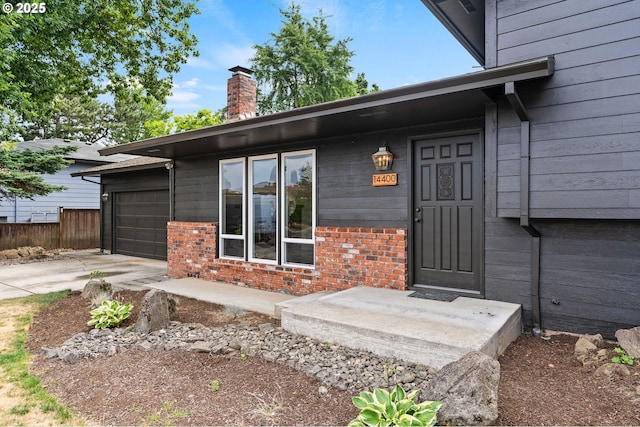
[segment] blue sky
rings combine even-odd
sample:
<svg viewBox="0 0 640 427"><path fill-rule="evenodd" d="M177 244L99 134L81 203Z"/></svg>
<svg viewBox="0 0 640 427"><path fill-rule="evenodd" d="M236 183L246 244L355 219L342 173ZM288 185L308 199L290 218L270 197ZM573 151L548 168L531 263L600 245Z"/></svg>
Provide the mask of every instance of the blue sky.
<svg viewBox="0 0 640 427"><path fill-rule="evenodd" d="M383 90L476 71L478 64L435 18L419 0L297 0L305 17L311 19L322 7L330 32L336 39L353 38L348 47L356 53L350 62L355 69L353 79L357 72L364 72L369 83L377 83ZM173 94L168 100L168 107L177 115L195 112L200 109L218 110L226 105L226 83L231 74L228 69L237 65L250 67L250 58L254 55L253 45L269 43L271 33L277 33L282 25L279 9L286 9L290 0L200 0L198 6L202 13L191 18L190 24L199 41L200 56L189 60L174 78Z"/></svg>

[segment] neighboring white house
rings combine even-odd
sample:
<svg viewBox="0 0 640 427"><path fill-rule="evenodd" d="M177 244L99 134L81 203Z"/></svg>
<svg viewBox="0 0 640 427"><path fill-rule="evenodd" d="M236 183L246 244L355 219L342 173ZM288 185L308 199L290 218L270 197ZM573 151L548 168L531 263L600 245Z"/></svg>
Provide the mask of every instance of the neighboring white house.
<svg viewBox="0 0 640 427"><path fill-rule="evenodd" d="M44 175L44 179L50 184L67 186L65 191L51 193L47 196L37 196L33 200L24 198L15 198L11 200L0 200L0 222L58 222L58 208L75 208L96 209L100 208L100 192L99 177L79 178L72 178L70 174L95 166L121 161L134 157L129 155L100 156L98 150L106 147L102 144L97 143L91 144L82 142L59 139L48 139L23 142L16 144L19 150L30 149L34 151L49 149L55 146L67 146L72 145L78 147L76 151L68 154L66 158L74 162L66 168L53 175Z"/></svg>

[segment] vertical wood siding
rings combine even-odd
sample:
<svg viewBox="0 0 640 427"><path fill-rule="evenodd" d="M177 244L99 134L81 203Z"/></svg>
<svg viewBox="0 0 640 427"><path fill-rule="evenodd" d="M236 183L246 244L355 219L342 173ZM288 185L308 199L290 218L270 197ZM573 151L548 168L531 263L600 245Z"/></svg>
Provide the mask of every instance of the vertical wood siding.
<svg viewBox="0 0 640 427"><path fill-rule="evenodd" d="M98 209L64 209L60 215L60 221L56 223L12 223L0 224L0 250L13 249L25 246L41 246L48 249L62 248L81 249L99 248L100 225L99 221L100 213Z"/></svg>
<svg viewBox="0 0 640 427"><path fill-rule="evenodd" d="M60 248L60 231L59 223L4 223L0 225L0 250L15 249L25 246L41 246L48 249Z"/></svg>
<svg viewBox="0 0 640 427"><path fill-rule="evenodd" d="M97 209L63 209L60 213L60 247L64 248L85 249L98 248L100 243L100 211Z"/></svg>
<svg viewBox="0 0 640 427"><path fill-rule="evenodd" d="M640 8L637 1L621 0L533 0L525 2L517 0L497 1L497 40L495 47L498 65L549 55L555 55L556 71L552 77L542 82L535 81L520 85L518 90L531 117L531 217L546 218L640 218ZM519 212L519 176L520 172L519 121L505 102L499 105L498 158L498 216L515 217Z"/></svg>

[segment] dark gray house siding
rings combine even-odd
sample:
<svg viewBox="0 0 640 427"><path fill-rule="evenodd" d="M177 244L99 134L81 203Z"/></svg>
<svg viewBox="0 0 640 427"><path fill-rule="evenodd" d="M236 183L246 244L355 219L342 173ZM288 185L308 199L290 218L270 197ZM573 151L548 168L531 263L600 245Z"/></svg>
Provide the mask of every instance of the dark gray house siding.
<svg viewBox="0 0 640 427"><path fill-rule="evenodd" d="M179 221L208 222L217 221L219 210L218 181L219 169L217 156L206 156L175 161L175 198L174 207L175 211L174 220Z"/></svg>
<svg viewBox="0 0 640 427"><path fill-rule="evenodd" d="M640 7L636 1L612 1L503 0L487 4L487 64L497 66L545 55L555 55L555 74L547 80L518 84L517 89L530 118L530 222L541 232L540 286L542 327L580 332L599 332L611 336L617 327L640 324L640 271L640 220ZM487 155L487 173L495 166L495 196L486 193L488 212L485 228L486 293L488 298L522 303L526 320L531 309L532 238L518 227L518 221L506 219L520 216L520 182L521 178L520 121L506 100L499 100L495 117L495 136L487 126L488 137L496 142L495 156Z"/></svg>
<svg viewBox="0 0 640 427"><path fill-rule="evenodd" d="M326 139L305 141L257 151L235 151L202 157L182 159L175 162L175 221L218 222L219 208L218 178L220 160L241 157L310 149L316 149L317 177L317 225L322 226L404 228L408 226L410 168L408 158L411 139L422 136L469 129L476 130L482 128L483 117L454 123L435 123L423 126L393 129L382 132L373 132ZM398 185L386 187L371 187L373 168L370 156L382 145L386 145L394 155L394 172L398 172Z"/></svg>
<svg viewBox="0 0 640 427"><path fill-rule="evenodd" d="M530 1L505 0L497 2L497 66L553 53L556 65L554 75L544 83L527 83L518 88L531 118L531 216L539 218L592 218L631 219L640 217L640 182L637 178L640 171L640 143L637 136L640 129L640 27L640 8L636 1ZM507 105L502 105L499 113L498 192L498 215L503 217L516 216L519 208L519 122Z"/></svg>
<svg viewBox="0 0 640 427"><path fill-rule="evenodd" d="M395 277L389 283L375 279L372 286L429 287L523 305L525 325L576 332L599 332L611 338L616 328L640 325L640 153L640 8L637 1L565 0L494 0L484 2L485 34L484 54L475 43L476 57L485 60L486 71L358 97L136 143L128 147L104 150L108 153L124 152L146 156L151 152L174 160L174 257L168 261L177 277L207 272L210 278L304 293L330 282L333 290L360 285L371 271ZM219 242L219 160L313 148L316 156L316 263L299 267L255 262L247 256L213 257L201 242ZM457 37L478 36L473 15L454 12L460 2L423 0L449 27L459 29ZM372 187L371 154L384 144L396 155L392 171L398 174L398 186ZM354 259L381 238L398 240L398 246L378 250L385 253L367 266L358 266ZM443 269L430 263L437 248L440 261L453 254L473 269L445 268L457 274L450 281L442 280ZM448 207L447 177L460 177L457 188L482 188L479 198L473 190ZM474 280L467 288L463 275L471 272ZM448 172L466 168L483 174ZM450 236L472 236L461 243ZM183 255L189 247L200 250Z"/></svg>
<svg viewBox="0 0 640 427"><path fill-rule="evenodd" d="M541 306L544 310L542 319L550 328L603 334L611 337L620 326L632 327L640 325L640 221L563 220L559 221L544 220L537 224L542 235L541 284Z"/></svg>

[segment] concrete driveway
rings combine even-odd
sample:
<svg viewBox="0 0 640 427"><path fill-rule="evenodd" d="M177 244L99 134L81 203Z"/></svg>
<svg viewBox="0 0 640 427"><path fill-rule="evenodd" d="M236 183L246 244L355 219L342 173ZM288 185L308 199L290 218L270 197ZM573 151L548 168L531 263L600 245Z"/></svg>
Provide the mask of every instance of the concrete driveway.
<svg viewBox="0 0 640 427"><path fill-rule="evenodd" d="M101 254L96 250L62 253L63 259L50 261L0 266L0 299L6 299L69 289L76 290L81 290L87 282L92 271L99 270L105 273L105 280L109 281L114 287L138 289L147 284L159 282L166 280L167 267L165 261L140 258L120 255Z"/></svg>

